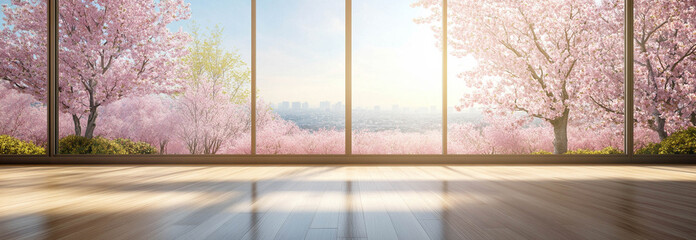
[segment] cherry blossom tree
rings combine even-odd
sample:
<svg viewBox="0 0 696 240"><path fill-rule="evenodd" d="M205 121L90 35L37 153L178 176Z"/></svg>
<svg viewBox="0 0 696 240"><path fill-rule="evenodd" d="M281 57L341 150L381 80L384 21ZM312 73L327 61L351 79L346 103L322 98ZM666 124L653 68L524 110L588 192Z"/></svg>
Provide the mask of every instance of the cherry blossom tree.
<svg viewBox="0 0 696 240"><path fill-rule="evenodd" d="M173 33L168 30L167 25L173 22L186 19L190 16L189 5L180 0L143 1L139 0L67 0L61 2L59 12L59 62L60 66L59 103L60 110L71 115L76 135L82 135L89 138L93 136L100 108L118 100L132 96L142 96L155 93L172 93L180 90L181 73L179 59L186 54L186 45L189 40L188 35L181 31ZM0 78L22 92L32 94L37 100L44 101L46 94L46 48L45 44L46 28L46 1L28 1L12 0L12 6L3 6L6 24L3 28L0 38L4 43L0 57ZM81 120L86 118L86 125L83 133Z"/></svg>
<svg viewBox="0 0 696 240"><path fill-rule="evenodd" d="M382 131L354 131L353 136L353 154L438 154L442 153L442 135L441 131L435 130L431 130L423 132L404 132L397 130L386 130Z"/></svg>
<svg viewBox="0 0 696 240"><path fill-rule="evenodd" d="M636 0L634 4L634 40L635 118L638 125L655 131L661 141L673 132L696 124L696 0L677 1L657 0ZM608 0L603 2L601 11L594 12L591 18L594 32L600 33L589 49L590 61L599 62L602 68L588 69L589 78L597 81L587 81L598 85L596 89L603 89L593 93L592 100L599 108L619 117L623 117L623 106L616 96L623 88L623 36L621 32L624 26L622 19L624 4L619 0Z"/></svg>
<svg viewBox="0 0 696 240"><path fill-rule="evenodd" d="M47 96L46 89L47 85L46 44L47 33L46 0L33 0L27 1L13 0L10 5L2 5L3 18L4 22L0 31L0 75L0 82L6 83L6 85L19 91L34 96L37 102L45 103Z"/></svg>
<svg viewBox="0 0 696 240"><path fill-rule="evenodd" d="M47 142L47 108L45 104L36 100L34 96L21 92L6 85L7 83L0 82L0 135L8 135L24 141L29 141L41 146L45 146ZM72 128L72 123L68 122L59 122L59 137L63 137L67 136ZM65 113L60 113L60 118L69 118L69 115Z"/></svg>
<svg viewBox="0 0 696 240"><path fill-rule="evenodd" d="M124 98L109 105L102 108L98 122L101 127L95 131L95 134L101 136L112 139L120 138L124 138L136 141L146 142L158 148L160 154L168 154L168 148L169 143L176 140L174 132L177 124L177 116L174 115L175 109L175 102L171 97L164 95L157 95L153 94L145 96Z"/></svg>
<svg viewBox="0 0 696 240"><path fill-rule="evenodd" d="M580 101L585 80L579 74L579 62L589 36L584 22L586 18L585 13L592 10L594 0L568 1L544 0L540 1L478 0L450 0L448 4L448 38L449 54L455 57L473 56L478 62L478 67L473 71L460 72L458 76L466 81L468 87L474 89L473 93L464 95L460 107L472 107L480 104L488 114L507 115L517 112L523 112L529 116L545 120L553 126L554 152L559 154L568 151L568 121L571 113ZM432 9L432 15L416 21L420 23L436 23L442 14L439 8L433 6L439 5L441 1L429 0L422 0L413 5ZM435 28L436 32L441 35L441 31Z"/></svg>
<svg viewBox="0 0 696 240"><path fill-rule="evenodd" d="M479 123L450 123L448 126L448 152L452 154L527 154L541 150L545 151L549 151L553 149L552 142L553 129L547 122L539 126L530 123L529 118L517 116L485 116L483 121Z"/></svg>
<svg viewBox="0 0 696 240"><path fill-rule="evenodd" d="M250 120L249 109L245 107L247 104L236 104L230 101L229 96L223 92L219 82L202 80L198 83L188 87L185 93L178 100L176 114L178 118L177 134L184 141L187 148L191 154L215 154L226 144L239 137L250 128Z"/></svg>
<svg viewBox="0 0 696 240"><path fill-rule="evenodd" d="M575 1L564 1L546 0L530 2L526 1L491 0L480 1L466 0L454 0L448 2L448 36L449 54L456 57L464 57L470 55L477 59L478 67L473 71L466 71L459 74L475 92L463 96L460 107L484 106L485 112L489 114L508 115L514 112L524 112L529 116L542 119L551 124L554 130L554 153L565 153L568 149L568 120L571 112L582 97L581 91L584 81L578 73L580 56L588 35L583 21L585 12L595 3L589 0ZM417 20L422 23L434 23L441 17L441 12L432 6L442 4L438 1L430 0L422 0L414 5L433 9L431 16Z"/></svg>
<svg viewBox="0 0 696 240"><path fill-rule="evenodd" d="M46 117L47 113L45 108L42 103L36 101L31 95L21 93L13 89L6 88L5 84L0 84L0 135L9 135L24 141L30 141L40 146L45 145L47 138L46 134L47 130Z"/></svg>

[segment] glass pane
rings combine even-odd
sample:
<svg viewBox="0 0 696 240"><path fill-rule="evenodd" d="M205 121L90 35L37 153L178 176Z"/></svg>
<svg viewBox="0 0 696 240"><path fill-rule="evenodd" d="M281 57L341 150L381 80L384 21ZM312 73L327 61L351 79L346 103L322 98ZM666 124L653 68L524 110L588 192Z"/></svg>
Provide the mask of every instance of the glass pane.
<svg viewBox="0 0 696 240"><path fill-rule="evenodd" d="M47 110L46 101L47 75L46 40L47 32L46 1L18 1L0 0L2 7L0 14L0 63L0 155L46 154L45 148L47 144Z"/></svg>
<svg viewBox="0 0 696 240"><path fill-rule="evenodd" d="M696 1L636 0L634 4L634 50L635 58L634 65L635 71L634 101L636 123L634 127L634 137L636 154L696 154L696 84Z"/></svg>
<svg viewBox="0 0 696 240"><path fill-rule="evenodd" d="M60 50L59 89L61 123L68 125L60 131L59 152L65 154L240 154L250 153L250 69L251 17L250 0L191 1L181 5L176 1L158 1L150 0L135 6L123 5L119 2L100 1L89 5L78 2L60 2L59 46Z"/></svg>
<svg viewBox="0 0 696 240"><path fill-rule="evenodd" d="M449 0L448 11L448 154L600 154L621 153L623 148L623 2L611 0L559 1L537 1L533 2L485 0ZM428 25L437 26L435 20L441 16L435 3L422 1L424 7L433 9L434 18L425 20Z"/></svg>
<svg viewBox="0 0 696 240"><path fill-rule="evenodd" d="M430 11L412 4L416 1L385 0L354 0L353 5L353 61L352 65L353 113L353 154L442 154L441 124L442 120L441 108L442 104L442 53L429 25L419 24L415 21L427 16ZM436 19L434 25L438 30Z"/></svg>
<svg viewBox="0 0 696 240"><path fill-rule="evenodd" d="M345 149L345 73L345 4L343 0L290 0L286 1L258 0L257 5L257 83L258 89L257 154L345 154Z"/></svg>

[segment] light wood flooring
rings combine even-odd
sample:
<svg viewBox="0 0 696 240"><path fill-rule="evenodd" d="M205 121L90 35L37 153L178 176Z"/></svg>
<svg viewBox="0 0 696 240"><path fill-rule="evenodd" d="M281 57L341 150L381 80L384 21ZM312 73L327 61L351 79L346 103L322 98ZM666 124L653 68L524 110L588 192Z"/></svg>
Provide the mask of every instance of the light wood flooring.
<svg viewBox="0 0 696 240"><path fill-rule="evenodd" d="M182 166L0 166L0 239L300 239L414 239L418 240L437 239L696 239L696 166L224 166Z"/></svg>

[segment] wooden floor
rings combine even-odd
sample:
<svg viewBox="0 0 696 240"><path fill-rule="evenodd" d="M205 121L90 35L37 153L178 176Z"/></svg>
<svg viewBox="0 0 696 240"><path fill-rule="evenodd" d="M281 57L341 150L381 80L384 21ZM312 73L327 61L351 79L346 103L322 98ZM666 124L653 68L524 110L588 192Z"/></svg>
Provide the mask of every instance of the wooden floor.
<svg viewBox="0 0 696 240"><path fill-rule="evenodd" d="M373 166L235 166L231 167L217 166L38 166L32 167L0 166L0 239L418 239L696 239L696 166Z"/></svg>

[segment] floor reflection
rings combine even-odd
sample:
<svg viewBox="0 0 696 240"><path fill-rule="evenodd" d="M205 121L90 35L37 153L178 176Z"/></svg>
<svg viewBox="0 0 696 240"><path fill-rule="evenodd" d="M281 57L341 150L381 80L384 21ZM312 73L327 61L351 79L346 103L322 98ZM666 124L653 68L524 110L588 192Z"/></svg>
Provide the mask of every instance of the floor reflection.
<svg viewBox="0 0 696 240"><path fill-rule="evenodd" d="M452 233L451 227L449 227L450 217L450 211L449 205L452 200L449 194L449 181L441 181L441 189L440 196L442 200L440 214L441 217L440 222L441 229L440 233L441 233L438 239L453 239L456 235Z"/></svg>
<svg viewBox="0 0 696 240"><path fill-rule="evenodd" d="M356 225L354 217L354 212L352 198L353 200L353 193L352 189L353 185L351 180L345 182L345 195L344 193L345 199L345 216L343 224L341 226L343 227L342 236L347 238L350 237L357 237L353 235L354 230L354 226Z"/></svg>
<svg viewBox="0 0 696 240"><path fill-rule="evenodd" d="M252 229L254 229L258 227L259 220L258 205L253 203L257 203L257 183L258 182L255 181L251 182L251 197L249 205L251 206L250 215L251 230ZM256 240L258 239L258 232L254 231L251 231L251 239Z"/></svg>

